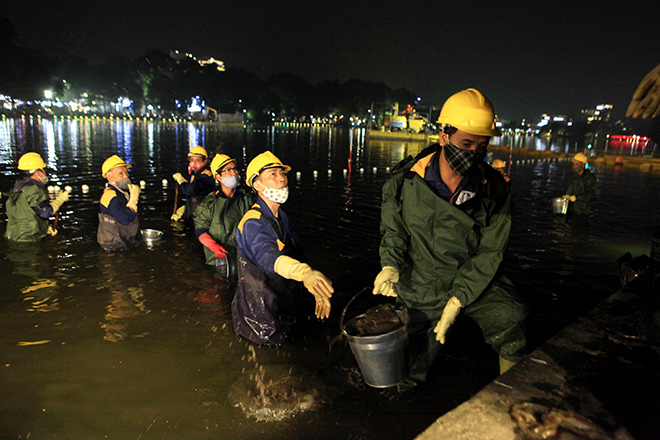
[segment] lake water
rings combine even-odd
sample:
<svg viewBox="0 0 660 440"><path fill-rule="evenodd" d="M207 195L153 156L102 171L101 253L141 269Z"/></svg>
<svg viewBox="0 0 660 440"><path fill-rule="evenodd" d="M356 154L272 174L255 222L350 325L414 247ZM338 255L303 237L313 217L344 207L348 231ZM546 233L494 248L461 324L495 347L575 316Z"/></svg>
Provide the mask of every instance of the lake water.
<svg viewBox="0 0 660 440"><path fill-rule="evenodd" d="M399 395L393 390L366 387L338 325L343 306L378 274L380 191L391 167L423 145L366 141L362 131L343 128L286 126L270 127L222 127L207 124L85 120L63 121L21 119L0 121L0 189L3 193L0 214L5 221L4 202L15 178L16 160L27 151L38 151L52 169L50 185L73 186L71 198L59 214L59 235L35 244L14 244L2 239L0 277L3 285L0 297L0 438L215 439L412 439L440 416L468 398L497 376L497 355L485 345L475 324L459 319L425 388ZM199 143L211 153L221 152L237 158L242 169L257 154L269 148L291 167L289 200L284 206L303 242L311 265L333 279L335 292L330 320L305 322L304 331L279 348L257 347L233 335L230 311L232 286L214 276L192 231L170 225L175 191L171 174L186 171L188 150ZM615 259L627 252L648 254L652 233L660 222L660 176L629 168L595 167L599 193L589 224L575 224L551 213L550 199L562 194L570 172L570 162L532 159L514 153L514 166L511 173L515 196L514 220L506 269L530 308L530 340L532 349L619 288ZM98 201L105 183L99 172L103 160L116 153L132 164L133 183L146 182L140 198L141 227L165 231L161 242L117 255L103 252L96 243ZM239 407L264 371L267 378L293 376L302 388L314 389L315 408L278 421L258 421Z"/></svg>

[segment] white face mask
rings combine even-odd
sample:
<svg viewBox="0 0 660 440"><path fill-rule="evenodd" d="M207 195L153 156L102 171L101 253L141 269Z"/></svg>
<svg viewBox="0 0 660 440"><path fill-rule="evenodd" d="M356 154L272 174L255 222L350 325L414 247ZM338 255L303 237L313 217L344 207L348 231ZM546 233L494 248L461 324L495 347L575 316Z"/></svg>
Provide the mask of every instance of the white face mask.
<svg viewBox="0 0 660 440"><path fill-rule="evenodd" d="M46 185L49 181L49 177L44 173L40 179L40 183L43 185Z"/></svg>
<svg viewBox="0 0 660 440"><path fill-rule="evenodd" d="M239 177L236 175L228 177L221 177L221 181L224 186L230 189L233 189L237 187L239 182Z"/></svg>
<svg viewBox="0 0 660 440"><path fill-rule="evenodd" d="M277 203L281 204L285 203L288 198L289 191L288 190L288 186L281 189L275 189L264 186L263 194L267 199Z"/></svg>

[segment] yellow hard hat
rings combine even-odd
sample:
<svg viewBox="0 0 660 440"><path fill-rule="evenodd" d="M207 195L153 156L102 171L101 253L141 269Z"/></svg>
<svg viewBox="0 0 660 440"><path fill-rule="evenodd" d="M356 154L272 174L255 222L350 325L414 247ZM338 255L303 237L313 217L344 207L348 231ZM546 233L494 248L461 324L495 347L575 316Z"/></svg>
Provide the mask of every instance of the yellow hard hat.
<svg viewBox="0 0 660 440"><path fill-rule="evenodd" d="M122 166L126 166L128 170L132 165L125 163L123 159L116 155L113 155L104 161L102 165L102 177L106 177L107 174L111 169Z"/></svg>
<svg viewBox="0 0 660 440"><path fill-rule="evenodd" d="M220 171L220 169L229 163L232 162L236 163L236 160L224 154L216 154L211 163L211 170L214 174L218 174Z"/></svg>
<svg viewBox="0 0 660 440"><path fill-rule="evenodd" d="M501 136L501 131L495 127L495 112L492 103L480 92L472 87L461 91L451 96L444 104L437 122L443 124L450 125L460 130L470 134L482 136Z"/></svg>
<svg viewBox="0 0 660 440"><path fill-rule="evenodd" d="M47 167L47 166L39 154L34 152L29 152L20 157L18 164L18 170L32 170L43 169Z"/></svg>
<svg viewBox="0 0 660 440"><path fill-rule="evenodd" d="M588 158L587 157L584 153L578 153L573 156L572 160L584 163L586 164L588 162Z"/></svg>
<svg viewBox="0 0 660 440"><path fill-rule="evenodd" d="M257 176L265 169L280 167L284 169L285 173L289 172L292 168L281 163L280 159L275 156L272 152L266 151L256 156L248 165L246 175L247 173L247 185L251 187L254 179Z"/></svg>
<svg viewBox="0 0 660 440"><path fill-rule="evenodd" d="M494 168L504 168L506 165L504 161L499 159L497 159L493 161L492 166Z"/></svg>
<svg viewBox="0 0 660 440"><path fill-rule="evenodd" d="M205 158L209 157L208 156L207 152L204 148L200 146L195 146L197 147L192 148L188 154L189 157L195 155L203 156Z"/></svg>

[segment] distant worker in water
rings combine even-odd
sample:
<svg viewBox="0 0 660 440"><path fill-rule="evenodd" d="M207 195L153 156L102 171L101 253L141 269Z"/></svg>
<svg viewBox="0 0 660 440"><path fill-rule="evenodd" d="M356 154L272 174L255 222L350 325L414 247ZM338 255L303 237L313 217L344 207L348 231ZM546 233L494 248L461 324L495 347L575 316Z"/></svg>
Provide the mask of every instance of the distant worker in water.
<svg viewBox="0 0 660 440"><path fill-rule="evenodd" d="M596 198L597 194L596 187L597 181L595 176L588 168L588 157L583 153L576 153L572 159L572 171L566 191L566 194L562 196L571 202L568 209L568 214L579 215L585 216L590 214L592 201Z"/></svg>
<svg viewBox="0 0 660 440"><path fill-rule="evenodd" d="M485 339L500 356L500 372L504 373L526 354L525 322L527 313L510 281L503 275L502 264L509 238L511 223L511 189L499 173L483 161L491 136L502 135L495 125L495 114L491 102L477 89L467 89L454 94L443 105L438 122L445 125L438 144L432 145L413 158L409 156L394 168L393 175L384 185L382 194L380 261L382 269L375 279L373 293L396 297L407 307L410 317L409 329L412 360L409 378L397 387L401 392L425 380L430 367L445 342L449 329L461 312L475 321L481 328Z"/></svg>
<svg viewBox="0 0 660 440"><path fill-rule="evenodd" d="M495 170L501 173L504 178L506 182L510 182L510 178L508 175L506 171L506 165L504 161L499 159L497 159L493 161L492 166Z"/></svg>
<svg viewBox="0 0 660 440"><path fill-rule="evenodd" d="M132 184L127 171L132 165L128 164L117 155L113 155L104 161L102 165L102 176L108 180L100 201L99 224L97 232L97 239L100 246L107 251L117 251L131 249L139 245L141 241L141 235L138 214L138 208L139 196L141 191L138 185Z"/></svg>
<svg viewBox="0 0 660 440"><path fill-rule="evenodd" d="M18 167L23 177L16 181L7 201L6 210L8 221L5 237L11 240L21 242L33 242L41 240L47 235L54 235L58 232L50 225L49 218L58 212L63 203L69 200L69 191L60 191L55 200L51 201L45 186L49 179L46 170L47 166L39 154L34 152L25 153L19 160Z"/></svg>
<svg viewBox="0 0 660 440"><path fill-rule="evenodd" d="M190 150L188 154L189 160L188 175L189 173L189 181L180 173L176 173L172 176L179 186L180 190L186 197L186 204L178 209L170 218L174 221L178 221L182 219L189 223L193 223L193 216L196 209L199 204L207 195L215 190L215 185L212 172L208 168L208 155L206 150L200 146L196 146Z"/></svg>
<svg viewBox="0 0 660 440"><path fill-rule="evenodd" d="M199 241L203 244L207 264L215 265L218 260L227 256L232 274L236 265L236 248L235 235L238 224L244 215L256 201L256 197L247 189L240 185L240 177L236 160L224 154L216 154L212 161L210 170L220 184L220 188L213 193L208 194L198 206L194 215L195 233Z"/></svg>
<svg viewBox="0 0 660 440"><path fill-rule="evenodd" d="M238 283L235 296L231 306L234 329L237 334L259 344L282 344L289 332L289 323L301 304L300 285L291 281L302 282L304 286L314 297L316 302L315 313L317 318L323 319L329 316L331 306L330 299L334 291L331 281L320 272L312 269L308 264L301 262L302 250L299 238L293 230L288 217L280 207L288 198L288 182L286 174L291 168L283 163L269 150L255 157L247 166L247 182L258 194L257 201L241 220L237 228L236 239L238 250Z"/></svg>

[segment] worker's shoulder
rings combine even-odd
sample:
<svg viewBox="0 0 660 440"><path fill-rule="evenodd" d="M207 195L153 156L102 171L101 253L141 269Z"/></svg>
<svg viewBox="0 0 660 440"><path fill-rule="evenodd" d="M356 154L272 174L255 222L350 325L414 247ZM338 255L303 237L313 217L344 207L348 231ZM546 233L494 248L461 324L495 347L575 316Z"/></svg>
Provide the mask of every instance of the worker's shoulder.
<svg viewBox="0 0 660 440"><path fill-rule="evenodd" d="M204 169L203 171L202 169L201 175L209 176L209 177L213 178L213 176L212 172L208 169Z"/></svg>
<svg viewBox="0 0 660 440"><path fill-rule="evenodd" d="M100 202L101 204L107 208L112 200L112 199L116 197L117 195L116 191L112 188L106 187L101 197Z"/></svg>
<svg viewBox="0 0 660 440"><path fill-rule="evenodd" d="M252 220L257 221L261 220L262 214L260 207L258 203L254 203L250 209L244 214L240 222L239 221L238 229L242 232L244 228L246 223Z"/></svg>

